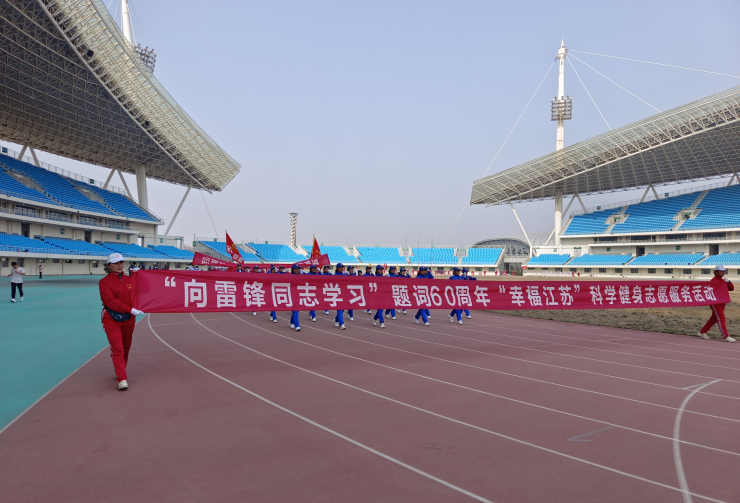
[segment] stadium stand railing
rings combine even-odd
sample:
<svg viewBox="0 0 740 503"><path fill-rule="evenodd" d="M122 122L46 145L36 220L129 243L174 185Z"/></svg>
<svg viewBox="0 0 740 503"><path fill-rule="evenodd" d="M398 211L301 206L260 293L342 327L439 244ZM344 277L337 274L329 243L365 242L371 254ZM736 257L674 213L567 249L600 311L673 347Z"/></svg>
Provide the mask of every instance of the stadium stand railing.
<svg viewBox="0 0 740 503"><path fill-rule="evenodd" d="M636 257L628 264L632 266L668 265L666 266L675 265L692 265L704 258L704 253L668 253L666 254L650 254Z"/></svg>
<svg viewBox="0 0 740 503"><path fill-rule="evenodd" d="M625 265L633 259L633 256L629 254L623 254L619 255L615 254L585 254L581 256L573 258L574 259L567 264L571 267L584 266L618 266Z"/></svg>
<svg viewBox="0 0 740 503"><path fill-rule="evenodd" d="M546 266L563 265L567 263L572 257L568 254L543 254L531 258L527 264L527 266Z"/></svg>

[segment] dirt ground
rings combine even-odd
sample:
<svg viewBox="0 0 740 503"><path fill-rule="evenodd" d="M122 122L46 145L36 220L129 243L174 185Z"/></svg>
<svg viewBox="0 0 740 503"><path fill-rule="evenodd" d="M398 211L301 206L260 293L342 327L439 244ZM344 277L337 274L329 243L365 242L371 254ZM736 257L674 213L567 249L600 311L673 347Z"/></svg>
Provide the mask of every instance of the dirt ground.
<svg viewBox="0 0 740 503"><path fill-rule="evenodd" d="M516 316L619 328L695 336L710 316L711 312L709 307L688 307L683 308L620 309L616 310L554 310L532 311L496 311L496 313ZM728 333L736 338L740 337L740 289L736 282L736 290L730 293L732 302L726 306L725 312L727 320ZM721 337L716 324L709 332L710 336L717 338ZM544 280L550 278L526 278L531 279ZM512 280L512 278L499 278L499 280ZM525 278L516 278L520 281Z"/></svg>

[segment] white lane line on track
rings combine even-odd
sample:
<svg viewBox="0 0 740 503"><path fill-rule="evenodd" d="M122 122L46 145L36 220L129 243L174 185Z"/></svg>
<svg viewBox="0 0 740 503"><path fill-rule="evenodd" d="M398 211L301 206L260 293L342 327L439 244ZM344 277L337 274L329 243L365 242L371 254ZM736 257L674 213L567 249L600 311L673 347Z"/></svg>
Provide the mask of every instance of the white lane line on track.
<svg viewBox="0 0 740 503"><path fill-rule="evenodd" d="M255 325L231 313L237 319L249 325L272 334L315 348L349 358L421 378L462 389L540 409L615 427L626 430L670 441L673 438L636 429L555 409L496 394L445 381L361 358L345 354L277 333ZM740 457L740 453L694 443L682 440L681 443ZM366 343L382 347L388 347L374 343L336 334L310 326L308 329L348 339L353 341ZM250 348L219 334L204 326L208 330L220 337L233 343L251 350L257 352ZM403 350L400 351L437 360L441 359ZM464 363L460 365L478 368Z"/></svg>
<svg viewBox="0 0 740 503"><path fill-rule="evenodd" d="M635 340L643 342L657 343L663 345L677 346L687 348L694 350L721 351L725 356L729 351L712 347L708 347L699 344L695 345L677 343L665 340L638 338L640 337L618 337L611 333L600 333L593 330L600 328L608 328L594 325L585 325L574 323L570 323L576 328L588 327L590 333L575 332L581 335L595 335L600 336L617 337L612 341L608 341L616 344L618 340ZM504 320L504 325L488 325L481 323L471 322L471 325L481 327L487 327L512 330L545 335L552 337L565 338L591 342L608 342L606 341L592 341L586 338L531 331L512 328L505 325L506 323L510 323L516 326L522 326L540 329L545 328L535 325L516 323L512 323L508 320ZM648 347L640 345L626 344L622 345L644 349L650 349L658 351L674 352L686 355L698 355L709 358L716 358L727 359L737 361L736 357L723 356L716 354L704 354L687 351L679 351L662 348ZM654 332L633 331L630 330L631 334L641 334L654 335L658 333ZM573 329L567 328L551 327L551 329L565 331L573 333ZM669 338L672 334L662 334ZM614 328L614 330L629 330L627 329L620 329ZM500 320L499 316L494 319Z"/></svg>
<svg viewBox="0 0 740 503"><path fill-rule="evenodd" d="M333 333L311 327L308 327L331 335L359 342L428 358L458 365L532 381L575 390L643 404L673 410L677 408L645 401L624 397L552 382L534 378L478 366L445 359L424 354L396 348L373 342ZM685 411L688 413L700 415L717 419L735 422L740 422L740 419L736 419L693 411ZM380 334L384 333L394 337L405 338L418 341L427 342L422 339L417 339L392 333L387 330L379 332L370 328L360 327L356 327L361 329L376 332ZM343 354L318 346L314 347L339 354ZM276 335L300 342L304 342L297 339L293 339L283 335L277 334ZM352 358L356 358L349 355L343 355ZM713 395L715 396L724 397L723 395ZM247 323L244 319L237 318ZM425 331L425 329L415 329Z"/></svg>
<svg viewBox="0 0 740 503"><path fill-rule="evenodd" d="M517 443L601 469L681 493L681 489L600 464L534 444L446 416L382 395L358 387L298 366L278 359L230 339L210 329L201 323L201 326L215 335L255 353L288 366L325 379L358 391L446 420ZM231 313L234 317L251 326L272 334L299 342L304 342L280 334L253 324ZM694 493L690 494L717 503L726 503L722 501ZM334 351L318 347L333 353L341 354ZM343 355L358 360L366 361L359 358ZM387 367L381 364L375 364L380 366ZM303 343L312 346L313 344ZM401 371L411 374L411 372Z"/></svg>
<svg viewBox="0 0 740 503"><path fill-rule="evenodd" d="M477 353L544 366L556 368L627 381L679 390L684 388L617 376L578 369L509 356L445 344L438 342L401 335L386 331L385 333L392 336L426 343L432 345L436 345ZM437 332L428 328L403 327L416 331L435 334L496 345L517 349L530 349L536 351L562 356L569 356L553 352L535 349L533 346L517 346L460 336L453 335L442 332ZM694 377L713 379L714 377L703 376L672 371L665 371L667 372ZM710 393L704 393L708 395L737 400L740 400L740 397L729 396ZM624 365L643 369L661 371L660 369L654 369L650 367L644 367L617 363L617 365ZM358 327L363 330L373 330L367 327ZM457 330L465 330L453 325L453 328ZM593 360L599 362L612 363L610 362L601 360ZM590 360L594 359L584 357L575 357Z"/></svg>
<svg viewBox="0 0 740 503"><path fill-rule="evenodd" d="M492 501L443 480L359 442L280 405L258 394L239 385L203 366L182 353L163 340L154 329L149 321L149 326L152 332L160 341L174 352L198 367L225 382L274 407L290 415L337 437L378 456L453 490L479 501L487 503L493 503ZM212 332L215 333L200 323L197 323ZM195 319L194 315L190 314Z"/></svg>
<svg viewBox="0 0 740 503"><path fill-rule="evenodd" d="M609 426L609 427L604 428L585 433L577 436L566 439L569 441L585 442L589 442L592 440L583 438L614 428L613 426Z"/></svg>
<svg viewBox="0 0 740 503"><path fill-rule="evenodd" d="M705 384L697 388L687 395L681 404L675 417L673 435L673 450L674 462L683 498L684 503L692 503L692 494L689 489L682 463L680 448L680 425L683 412L690 399L700 390L720 380L716 380Z"/></svg>
<svg viewBox="0 0 740 503"><path fill-rule="evenodd" d="M198 323L195 321L184 321L182 322L164 323L156 324L151 325L153 326L164 326L180 324L187 324ZM231 318L225 317L221 318L215 318L207 320L203 320L205 321L209 321L226 320Z"/></svg>
<svg viewBox="0 0 740 503"><path fill-rule="evenodd" d="M107 346L105 346L96 353L72 372L34 402L0 430L0 434L1 434L17 421L31 409L47 396L88 363L102 352ZM139 319L134 323L137 324L148 316L146 314Z"/></svg>
<svg viewBox="0 0 740 503"><path fill-rule="evenodd" d="M715 377L663 369L612 361L604 360L600 359L555 352L536 348L532 346L519 346L486 340L449 334L426 329L418 329L413 327L409 327L410 329L443 335L447 337L457 338L469 340L495 345L518 349L523 349L565 357L615 365L635 368L692 377L714 379ZM484 334L490 333L484 331L462 328L453 325L453 329ZM740 381L729 379L722 379L727 382L736 383L740 383ZM524 360L533 363L537 363L530 360ZM559 343L552 343L556 345L562 345ZM737 398L731 396L727 398Z"/></svg>
<svg viewBox="0 0 740 503"><path fill-rule="evenodd" d="M679 363L706 366L739 372L740 368L736 367L729 367L717 365L659 357L618 351L608 349L604 349L565 343L552 343L567 347L617 354L633 357L645 358L661 360ZM532 341L532 337L526 337L497 333L489 331L483 332L476 330L461 328L459 330L469 330L482 333L487 333L498 336ZM473 325L476 326L484 326L499 330L503 330L501 328L487 325ZM506 329L511 330L532 333L534 332L516 329ZM549 341L544 341L540 339L536 339L537 342L550 343ZM712 356L705 356L708 358L715 358ZM733 360L738 361L735 357Z"/></svg>

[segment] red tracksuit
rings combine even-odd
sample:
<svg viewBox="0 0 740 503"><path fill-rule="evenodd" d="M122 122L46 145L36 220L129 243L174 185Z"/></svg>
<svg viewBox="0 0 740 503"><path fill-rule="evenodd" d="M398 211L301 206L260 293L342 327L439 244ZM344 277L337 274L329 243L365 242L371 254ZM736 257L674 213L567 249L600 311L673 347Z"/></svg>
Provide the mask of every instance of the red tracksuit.
<svg viewBox="0 0 740 503"><path fill-rule="evenodd" d="M104 308L101 313L102 323L111 348L111 356L118 381L127 380L126 367L136 319L133 315L127 322L115 322ZM116 274L112 272L99 281L99 289L102 302L104 306L121 313L131 313L133 291L130 276Z"/></svg>
<svg viewBox="0 0 740 503"><path fill-rule="evenodd" d="M716 322L723 338L727 338L729 335L726 325L726 320L724 312L725 304L715 304L709 306L712 310L712 314L710 318L700 331L703 334L707 333ZM726 284L728 291L734 291L734 285L730 282L728 282L715 276L709 283L715 290L719 290L725 286Z"/></svg>

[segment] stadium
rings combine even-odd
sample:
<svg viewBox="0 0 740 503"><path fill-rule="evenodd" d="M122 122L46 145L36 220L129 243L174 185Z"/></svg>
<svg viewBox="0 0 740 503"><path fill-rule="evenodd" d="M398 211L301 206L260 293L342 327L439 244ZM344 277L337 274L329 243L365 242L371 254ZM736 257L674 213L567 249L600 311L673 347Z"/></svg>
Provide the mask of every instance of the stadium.
<svg viewBox="0 0 740 503"><path fill-rule="evenodd" d="M12 304L3 300L0 353L0 500L11 502L212 502L381 501L410 503L572 501L737 502L733 473L740 467L738 345L732 336L738 333L737 293L722 280L740 276L740 87L735 87L566 146L563 131L574 110L564 88L565 44L558 49L559 83L549 118L556 123L556 151L472 181L468 206L510 206L522 235L480 235L474 245L377 243L317 241L337 275L271 275L192 271L196 253L234 263L235 251L222 235L170 235L190 191L221 194L243 168L181 107L154 74L156 54L133 39L130 0L0 0L0 100L0 284L12 287ZM312 243L297 241L297 214L291 212L290 238L284 242L233 235L243 263L285 265L312 259ZM514 205L554 201L551 233L529 234ZM151 210L150 181L174 185L183 195L168 221ZM393 266L427 274L413 279L345 277L340 266ZM105 179L89 178L39 160L39 152L108 169ZM640 199L614 203L605 195L640 189ZM271 174L254 171L254 188L272 187ZM17 300L16 262L28 276ZM605 202L588 209L582 199L603 197Z"/></svg>

